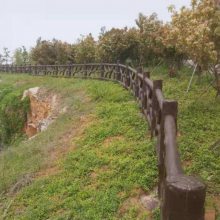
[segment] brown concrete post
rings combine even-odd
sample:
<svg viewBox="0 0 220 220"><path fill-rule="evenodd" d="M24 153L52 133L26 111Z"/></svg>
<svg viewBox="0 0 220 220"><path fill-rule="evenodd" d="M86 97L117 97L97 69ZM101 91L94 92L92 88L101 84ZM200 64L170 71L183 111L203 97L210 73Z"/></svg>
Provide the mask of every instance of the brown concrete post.
<svg viewBox="0 0 220 220"><path fill-rule="evenodd" d="M104 64L101 64L100 67L100 76L102 80L104 77Z"/></svg>
<svg viewBox="0 0 220 220"><path fill-rule="evenodd" d="M205 185L197 179L193 177L182 175L174 176L167 177L165 184L163 203L162 210L163 220L204 220L204 208L206 189Z"/></svg>
<svg viewBox="0 0 220 220"><path fill-rule="evenodd" d="M152 106L153 112L152 116L151 129L151 135L152 137L155 136L156 132L156 129L157 117L159 109L160 108L159 105L156 94L156 90L159 89L162 91L162 80L154 80L153 83L153 90L152 99L153 101Z"/></svg>
<svg viewBox="0 0 220 220"><path fill-rule="evenodd" d="M183 170L181 166L180 157L178 152L176 139L177 127L177 102L173 101L164 101L163 103L160 136L159 163L159 189L161 200L161 220L204 220L204 207L206 187L201 181L193 177L187 176L183 174Z"/></svg>

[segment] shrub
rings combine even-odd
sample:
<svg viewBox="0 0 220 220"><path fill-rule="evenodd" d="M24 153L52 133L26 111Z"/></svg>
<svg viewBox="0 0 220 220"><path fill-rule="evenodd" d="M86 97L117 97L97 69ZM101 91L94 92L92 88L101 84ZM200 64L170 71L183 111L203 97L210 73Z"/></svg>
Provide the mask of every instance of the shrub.
<svg viewBox="0 0 220 220"><path fill-rule="evenodd" d="M7 145L14 141L17 138L22 136L25 123L27 119L27 114L29 110L29 98L21 99L21 92L15 91L9 88L5 88L7 89L3 89L0 93L0 141L1 145Z"/></svg>

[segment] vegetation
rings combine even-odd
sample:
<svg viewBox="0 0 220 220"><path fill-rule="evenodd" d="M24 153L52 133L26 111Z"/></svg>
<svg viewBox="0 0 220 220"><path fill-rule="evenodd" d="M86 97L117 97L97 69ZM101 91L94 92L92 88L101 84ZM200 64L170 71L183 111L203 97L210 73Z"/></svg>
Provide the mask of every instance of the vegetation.
<svg viewBox="0 0 220 220"><path fill-rule="evenodd" d="M114 28L109 31L104 31L99 37L99 39L97 49L96 57L99 62L115 63L118 61L125 63L130 60L132 63L129 64L137 64L138 60L137 54L138 48L138 43L139 39L138 38L137 31L134 29L127 29L129 28L119 29Z"/></svg>
<svg viewBox="0 0 220 220"><path fill-rule="evenodd" d="M42 77L36 77L21 75L2 75L2 81L0 85L0 142L11 146L0 151L0 216L4 219L137 219L145 219L152 215L157 219L160 212L149 213L142 207L138 198L140 194L153 192L157 181L157 173L155 149L155 142L151 140L146 124L133 97L117 84L96 81ZM220 56L220 36L219 31L220 11L214 0L192 0L190 8L183 7L178 12L171 5L172 22L164 23L158 19L156 13L149 16L140 14L135 21L138 27L106 30L103 27L97 41L90 35L81 37L74 45L54 39L51 41L38 39L35 47L28 51L23 47L17 49L14 55L14 64L20 65L29 64L67 64L74 63L107 62L114 63L118 61L134 66L145 66L151 73L153 79L164 79L164 91L166 98L178 100L179 104L179 114L178 121L179 129L178 136L179 148L184 168L187 174L199 175L208 186L207 204L214 206L220 219L220 208L215 205L219 202L220 184L219 136L220 132L220 100L213 98L216 92L213 88L217 89L217 95L220 95L220 78L217 68ZM15 142L16 138L21 136L29 105L28 100L21 100L21 95L24 89L40 86L61 96L60 109L65 109L48 129L30 140ZM199 75L206 73L197 81L194 77L190 93L185 93L191 71L181 64L189 58L193 61ZM0 64L6 64L10 62L10 52L4 47L4 53L0 57ZM210 87L215 79L215 87Z"/></svg>
<svg viewBox="0 0 220 220"><path fill-rule="evenodd" d="M26 50L25 46L23 46L21 47L16 49L13 56L13 64L20 66L28 64L30 62L29 57L29 55L27 49Z"/></svg>
<svg viewBox="0 0 220 220"><path fill-rule="evenodd" d="M8 64L10 60L10 52L8 48L4 47L3 50L3 54L0 54L0 64Z"/></svg>
<svg viewBox="0 0 220 220"><path fill-rule="evenodd" d="M201 1L193 0L191 4L191 8L184 7L178 12L171 8L172 16L171 28L169 33L172 40L177 49L178 50L188 55L194 62L199 64L202 69L207 69L209 64L216 64L218 60L220 49L219 45L220 35L218 32L220 20L219 11L216 9L215 2L211 0L205 0Z"/></svg>
<svg viewBox="0 0 220 220"><path fill-rule="evenodd" d="M32 48L28 54L25 48L18 48L14 54L14 64L26 64L28 60L31 64L62 64L77 63L106 62L115 63L118 61L134 66L150 66L164 63L169 66L168 72L171 77L175 76L185 60L192 60L196 66L197 72L200 76L204 72L209 71L213 78L213 86L217 91L217 95L220 95L220 79L216 64L219 64L220 52L220 29L219 25L220 21L220 10L216 1L212 0L191 0L191 7L182 7L180 11L176 11L174 6L169 7L172 17L171 22L167 23L160 21L155 13L146 17L141 12L135 21L137 27L127 28L114 28L107 30L103 27L97 41L95 41L92 35L82 36L77 42L72 45L55 39L51 41L38 39L36 45ZM10 57L8 49L4 48L4 55L0 55L0 63L8 63Z"/></svg>
<svg viewBox="0 0 220 220"><path fill-rule="evenodd" d="M90 33L89 35L85 37L81 36L83 37L77 41L79 42L73 46L75 52L75 56L74 61L77 63L91 63L95 61L96 45L96 43L92 35Z"/></svg>
<svg viewBox="0 0 220 220"><path fill-rule="evenodd" d="M23 131L25 124L29 107L29 100L30 99L26 98L22 100L22 92L18 90L14 90L10 87L0 86L2 87L0 93L0 141L1 147L2 147L9 144L13 141L14 141L20 137L23 136Z"/></svg>
<svg viewBox="0 0 220 220"><path fill-rule="evenodd" d="M151 214L146 212L138 202L138 196L144 192L151 192L156 185L157 177L156 157L154 148L155 143L150 140L150 136L144 119L140 113L136 103L131 95L117 84L108 82L68 79L60 79L45 77L34 78L30 76L3 75L2 79L7 85L16 83L20 90L32 86L42 86L47 88L52 92L61 93L62 99L61 107L68 106L68 111L61 114L55 122L45 131L39 134L33 139L19 144L3 151L0 155L1 191L9 193L1 195L0 212L5 219L45 219L49 218L58 219L145 219ZM188 81L189 73L188 69L182 69L180 74L175 78L169 78L166 73L167 67L155 69L152 77L156 79L160 78L164 79L164 90L166 97L179 100L179 146L184 167L187 173L201 176L208 186L208 192L207 203L214 203L216 196L220 191L220 183L219 174L220 166L218 145L213 145L219 137L220 103L213 98L214 89L204 94L204 87L212 79L208 76L203 78L199 85L195 80L190 93L185 93ZM158 209L153 215L158 217Z"/></svg>
<svg viewBox="0 0 220 220"><path fill-rule="evenodd" d="M160 67L154 70L153 78L162 79L164 84L163 89L165 96L169 99L178 100L179 105L178 122L178 131L179 129L178 137L180 153L183 164L186 172L201 176L208 186L208 193L216 194L220 192L220 171L219 144L215 144L219 140L220 128L218 125L220 122L220 102L214 98L215 90L212 88L208 88L209 83L212 81L212 77L208 75L203 77L199 83L197 78L194 79L192 87L189 93L186 93L187 86L190 73L186 68L182 69L180 74L175 78L169 78L166 73L168 69L165 67Z"/></svg>
<svg viewBox="0 0 220 220"><path fill-rule="evenodd" d="M94 62L109 62L114 63L119 60L122 63L128 63L135 66L149 66L153 64L157 64L163 62L169 65L169 70L170 76L174 76L184 60L191 59L197 66L197 72L201 74L204 71L210 70L215 78L215 86L220 95L220 87L219 78L216 74L215 67L219 64L220 52L220 10L216 0L191 0L191 7L182 7L180 11L176 11L174 6L169 7L172 17L171 22L167 23L160 21L154 12L152 15L146 16L140 13L136 21L136 27L129 28L125 27L120 29L116 28L107 31L103 27L97 41L95 41L92 35L82 36L77 42L72 45L55 39L51 41L47 40L38 39L36 44L30 51L28 55L25 48L18 48L14 54L14 64L26 64L28 60L31 64L60 64ZM8 63L10 55L8 49L4 48L4 54L0 56L0 63Z"/></svg>
<svg viewBox="0 0 220 220"><path fill-rule="evenodd" d="M1 182L0 189L13 191L13 184L33 175L33 184L16 194L2 198L2 206L3 210L13 197L14 201L7 213L7 219L44 219L49 217L54 219L75 217L79 219L97 219L104 218L111 219L115 218L119 219L137 216L137 207L130 206L126 208L125 213L118 211L125 200L130 197L136 197L141 189L147 192L155 186L157 177L157 171L154 144L146 137L147 125L137 106L136 102L130 94L117 84L94 81L83 81L71 79L53 79L45 77L34 78L29 76L6 76L2 79L12 83L22 81L22 87L38 85L46 87L54 92L61 92L63 99L62 107L68 105L68 112L61 114L57 120L46 130L33 139L4 151L0 155ZM71 130L77 134L80 124L84 124L85 128L80 135L71 138L69 143L63 142ZM60 153L66 151L65 157L58 154L58 161L54 161L50 156L54 152ZM52 175L49 170L55 163L57 167ZM140 216L145 216L149 213L143 212ZM45 170L46 175L39 174ZM21 210L18 214L16 210ZM69 94L73 94L70 98Z"/></svg>
<svg viewBox="0 0 220 220"><path fill-rule="evenodd" d="M34 65L35 64L46 65L65 64L71 61L72 53L73 55L73 50L70 44L54 39L51 41L42 40L40 37L37 41L36 46L33 48L32 49L30 53L30 58Z"/></svg>

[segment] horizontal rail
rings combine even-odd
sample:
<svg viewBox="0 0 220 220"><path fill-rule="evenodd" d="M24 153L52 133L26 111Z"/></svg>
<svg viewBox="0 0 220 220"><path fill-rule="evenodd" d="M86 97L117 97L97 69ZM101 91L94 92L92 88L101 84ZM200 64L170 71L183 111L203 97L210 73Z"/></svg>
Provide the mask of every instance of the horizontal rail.
<svg viewBox="0 0 220 220"><path fill-rule="evenodd" d="M166 145L165 152L166 155L165 160L165 165L167 173L167 176L175 176L183 174L183 170L180 162L180 158L178 150L176 146L177 146L176 139L176 126L174 118L172 115L167 115L165 118L164 126L165 138L165 147Z"/></svg>

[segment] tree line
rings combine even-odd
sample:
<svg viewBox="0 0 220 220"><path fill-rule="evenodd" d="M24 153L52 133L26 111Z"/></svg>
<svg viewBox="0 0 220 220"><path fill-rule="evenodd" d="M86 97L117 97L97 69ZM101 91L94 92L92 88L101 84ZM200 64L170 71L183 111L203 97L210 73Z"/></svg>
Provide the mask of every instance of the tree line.
<svg viewBox="0 0 220 220"><path fill-rule="evenodd" d="M81 36L74 45L56 39L50 40L37 39L36 45L28 51L24 46L20 48L16 49L12 57L13 63L18 65L31 64L62 64L81 63L104 62L115 63L119 60L122 63L128 64L132 66L143 66L156 65L157 63L164 62L169 65L170 75L175 74L176 70L180 68L184 60L190 59L197 64L197 72L201 72L205 70L212 69L219 63L220 53L220 6L218 0L191 0L191 7L182 7L178 12L173 5L168 8L172 17L171 22L165 23L158 19L158 15L154 13L149 16L140 13L136 21L136 26L131 28L113 28L109 30L102 28L97 40L90 34L86 36ZM3 55L0 55L0 63L8 63L10 53L5 47Z"/></svg>

